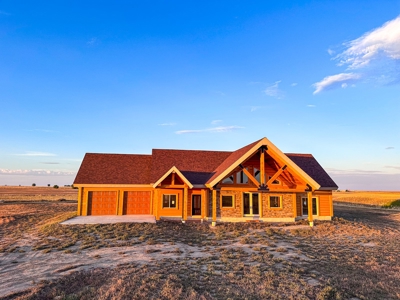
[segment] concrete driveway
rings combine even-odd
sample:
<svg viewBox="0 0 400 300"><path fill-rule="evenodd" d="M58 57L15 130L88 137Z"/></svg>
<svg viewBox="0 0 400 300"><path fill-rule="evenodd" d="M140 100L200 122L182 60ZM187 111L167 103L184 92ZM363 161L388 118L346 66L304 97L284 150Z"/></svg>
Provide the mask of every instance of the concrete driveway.
<svg viewBox="0 0 400 300"><path fill-rule="evenodd" d="M155 216L151 215L124 215L120 216L112 215L106 215L102 216L78 216L65 221L59 224L65 225L80 224L102 224L123 223L156 223Z"/></svg>

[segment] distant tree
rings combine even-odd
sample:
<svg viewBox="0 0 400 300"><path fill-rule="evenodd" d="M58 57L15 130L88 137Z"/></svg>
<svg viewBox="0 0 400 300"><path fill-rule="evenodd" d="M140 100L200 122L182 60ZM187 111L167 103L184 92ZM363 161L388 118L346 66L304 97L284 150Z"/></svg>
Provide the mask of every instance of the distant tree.
<svg viewBox="0 0 400 300"><path fill-rule="evenodd" d="M35 187L36 185L36 183L32 183L32 186Z"/></svg>
<svg viewBox="0 0 400 300"><path fill-rule="evenodd" d="M50 187L50 184L46 185L49 187Z"/></svg>
<svg viewBox="0 0 400 300"><path fill-rule="evenodd" d="M53 188L58 189L60 187L58 185L54 185Z"/></svg>

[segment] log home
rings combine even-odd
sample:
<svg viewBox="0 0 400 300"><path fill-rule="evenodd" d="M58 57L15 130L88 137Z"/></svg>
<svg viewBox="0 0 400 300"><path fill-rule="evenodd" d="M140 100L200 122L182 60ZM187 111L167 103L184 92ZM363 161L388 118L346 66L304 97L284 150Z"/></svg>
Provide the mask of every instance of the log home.
<svg viewBox="0 0 400 300"><path fill-rule="evenodd" d="M333 214L332 191L338 189L335 183L311 154L282 153L267 137L234 151L209 151L153 149L151 155L125 154L104 154L86 153L73 185L78 188L78 215L109 215L152 214L159 220L163 218L174 218L184 221L194 219L210 220L214 226L218 222L232 222L254 220L269 222L289 222L307 218L312 226L314 220L330 220Z"/></svg>

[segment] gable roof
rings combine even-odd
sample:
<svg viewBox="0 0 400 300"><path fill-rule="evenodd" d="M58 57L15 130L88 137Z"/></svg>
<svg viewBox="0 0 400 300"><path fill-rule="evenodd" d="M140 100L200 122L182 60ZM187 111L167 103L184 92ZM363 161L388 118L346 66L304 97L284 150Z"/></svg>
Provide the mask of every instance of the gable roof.
<svg viewBox="0 0 400 300"><path fill-rule="evenodd" d="M274 158L278 159L286 165L289 170L297 174L301 178L315 190L319 189L321 186L311 177L303 170L300 168L271 142L266 138L264 138L248 145L232 153L231 157L229 158L223 163L224 167L221 167L207 183L206 185L210 187L214 186L232 171L240 164L246 160L256 152L260 147L265 146L267 147L268 154Z"/></svg>
<svg viewBox="0 0 400 300"><path fill-rule="evenodd" d="M125 154L107 154L87 153L85 156L75 179L74 184L150 184L150 172L152 164L152 159L151 155Z"/></svg>
<svg viewBox="0 0 400 300"><path fill-rule="evenodd" d="M284 154L273 144L268 139L263 138L232 152L226 151L184 150L153 149L151 155L126 154L103 154L87 153L85 156L73 184L140 184L153 185L173 172L177 173L191 188L195 185L206 185L210 187L217 183L250 157L262 146L267 146L268 152L287 165L289 170L295 173L315 189L337 189L337 186L327 173L311 154Z"/></svg>

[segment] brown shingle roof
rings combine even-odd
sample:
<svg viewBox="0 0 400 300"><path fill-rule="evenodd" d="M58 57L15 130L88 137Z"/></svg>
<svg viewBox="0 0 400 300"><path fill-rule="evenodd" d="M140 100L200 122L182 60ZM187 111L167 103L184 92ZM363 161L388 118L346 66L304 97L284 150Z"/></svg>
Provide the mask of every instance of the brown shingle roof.
<svg viewBox="0 0 400 300"><path fill-rule="evenodd" d="M336 184L332 179L313 156L314 155L308 154L304 154L286 153L285 155L287 156L298 166L319 184L323 188L339 188Z"/></svg>
<svg viewBox="0 0 400 300"><path fill-rule="evenodd" d="M74 182L74 184L148 184L157 182L164 174L174 166L179 169L184 176L193 184L203 184L210 182L234 163L260 141L259 140L233 152L221 151L181 150L153 149L152 155L120 154L101 154L87 153L84 158ZM323 188L337 188L337 186L327 173L311 154L298 154L288 153L288 157Z"/></svg>
<svg viewBox="0 0 400 300"><path fill-rule="evenodd" d="M214 174L213 175L206 183L210 182L222 173L229 167L234 163L248 151L261 140L258 140L237 150L233 152L231 152L229 156L214 170Z"/></svg>
<svg viewBox="0 0 400 300"><path fill-rule="evenodd" d="M150 171L152 163L152 155L122 154L107 154L87 153L85 156L75 179L74 184L150 184Z"/></svg>
<svg viewBox="0 0 400 300"><path fill-rule="evenodd" d="M151 178L152 183L156 182L161 177L171 168L174 166L179 169L186 178L193 184L204 184L213 174L213 172L221 162L225 160L232 152L220 151L185 150L153 149L152 153L153 161L153 166Z"/></svg>

